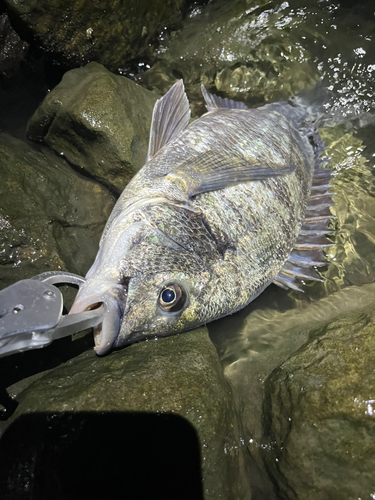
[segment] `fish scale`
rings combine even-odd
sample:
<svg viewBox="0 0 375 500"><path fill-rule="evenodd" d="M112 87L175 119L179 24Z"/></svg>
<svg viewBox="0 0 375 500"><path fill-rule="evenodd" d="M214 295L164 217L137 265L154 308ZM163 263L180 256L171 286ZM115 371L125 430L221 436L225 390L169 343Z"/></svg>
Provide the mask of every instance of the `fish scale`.
<svg viewBox="0 0 375 500"><path fill-rule="evenodd" d="M97 354L103 354L115 347L119 347L153 336L171 335L190 329L241 309L273 282L283 288L301 289L298 279L321 280L313 268L324 264L322 250L329 242L326 238L332 202L329 190L330 170L320 168L321 141L304 111L283 102L251 110L244 105L209 94L201 88L209 112L189 125L190 111L182 81L178 81L155 106L151 126L149 148L146 164L128 184L113 210L102 236L97 257L70 311L74 313L89 309L98 304L105 304L103 323L94 332Z"/></svg>
<svg viewBox="0 0 375 500"><path fill-rule="evenodd" d="M160 230L165 232L169 237L185 250L193 252L202 258L213 258L216 251L215 243L210 236L203 222L201 214L173 207L173 211L167 204L161 205L150 205L150 207L145 209L149 223Z"/></svg>

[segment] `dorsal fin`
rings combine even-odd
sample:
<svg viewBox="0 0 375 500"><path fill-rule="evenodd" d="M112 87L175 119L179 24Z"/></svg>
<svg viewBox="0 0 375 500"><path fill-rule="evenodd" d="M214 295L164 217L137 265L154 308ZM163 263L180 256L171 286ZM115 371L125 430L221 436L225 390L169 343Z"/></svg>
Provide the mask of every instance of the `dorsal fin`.
<svg viewBox="0 0 375 500"><path fill-rule="evenodd" d="M214 109L224 108L231 109L249 109L244 103L236 101L226 98L222 98L209 93L205 88L202 83L201 88L202 94L206 104L206 108L209 112Z"/></svg>
<svg viewBox="0 0 375 500"><path fill-rule="evenodd" d="M326 265L323 249L333 243L324 236L333 231L328 228L328 223L332 216L328 208L333 205L331 194L327 191L330 187L329 182L331 175L331 169L326 169L316 168L314 175L310 198L308 203L304 222L299 235L294 245L294 249L277 276L274 281L275 284L285 289L289 288L298 291L304 292L297 280L300 279L306 280L323 281L313 268Z"/></svg>
<svg viewBox="0 0 375 500"><path fill-rule="evenodd" d="M185 92L183 81L179 79L163 97L156 102L153 110L148 151L147 156L147 161L153 157L162 147L173 139L186 128L190 119L190 113L189 102Z"/></svg>

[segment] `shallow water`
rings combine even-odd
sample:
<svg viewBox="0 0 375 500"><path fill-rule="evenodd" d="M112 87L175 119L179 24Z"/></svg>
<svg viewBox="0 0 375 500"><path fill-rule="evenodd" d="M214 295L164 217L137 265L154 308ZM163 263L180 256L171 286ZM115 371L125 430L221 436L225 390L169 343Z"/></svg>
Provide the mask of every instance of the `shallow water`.
<svg viewBox="0 0 375 500"><path fill-rule="evenodd" d="M163 91L176 79L183 76L195 115L204 112L198 85L203 82L211 91L243 101L252 106L287 98L312 89L320 80L328 90L323 96L324 117L321 121L320 133L326 144L325 156L329 159L333 174L331 183L334 202L331 240L336 244L326 250L327 266L320 271L325 282L305 284L305 294L282 290L272 285L244 310L208 325L211 337L218 351L226 376L232 385L245 425L244 445L248 446L255 457L261 444L262 424L259 418L262 408L264 381L271 371L306 342L315 329L348 312L361 310L371 305L375 290L375 140L375 11L374 2L336 2L320 0L270 1L237 0L232 2L214 2L206 6L197 6L186 21L181 32L169 37L163 34L155 54L157 62L151 70L136 77L143 85ZM22 136L24 124L16 122L13 135Z"/></svg>

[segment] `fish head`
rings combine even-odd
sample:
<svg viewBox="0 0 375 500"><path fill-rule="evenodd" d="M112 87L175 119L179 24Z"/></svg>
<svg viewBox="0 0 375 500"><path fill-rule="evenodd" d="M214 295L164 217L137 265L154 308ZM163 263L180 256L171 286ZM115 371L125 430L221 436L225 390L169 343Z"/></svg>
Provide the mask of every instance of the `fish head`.
<svg viewBox="0 0 375 500"><path fill-rule="evenodd" d="M94 265L94 270L88 274L86 281L82 286L71 309L70 314L91 310L104 305L103 322L94 329L95 350L100 356L115 348L122 347L148 338L168 336L197 327L205 322L201 298L210 279L210 274L204 265L189 252L159 247L153 248L149 245L145 249L132 252L116 266L109 266L105 263L101 266Z"/></svg>
<svg viewBox="0 0 375 500"><path fill-rule="evenodd" d="M170 336L196 327L202 323L202 306L200 299L204 286L209 280L209 274L203 270L194 272L174 271L160 273L153 275L143 275L129 279L127 301L119 334L115 340L113 346L120 347L149 338Z"/></svg>

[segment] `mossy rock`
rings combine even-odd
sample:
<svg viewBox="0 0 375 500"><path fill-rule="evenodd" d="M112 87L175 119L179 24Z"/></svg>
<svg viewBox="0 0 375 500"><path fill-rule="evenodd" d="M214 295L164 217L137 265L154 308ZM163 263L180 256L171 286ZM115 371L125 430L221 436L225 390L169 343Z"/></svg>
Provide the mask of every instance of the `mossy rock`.
<svg viewBox="0 0 375 500"><path fill-rule="evenodd" d="M177 78L183 78L191 101L194 105L193 114L201 114L205 109L200 92L200 84L204 84L213 93L221 92L223 96L240 100L251 106L284 99L313 87L320 79L319 73L309 51L300 44L301 35L311 37L311 30L306 23L302 24L292 7L286 2L274 8L266 1L257 2L253 1L235 0L231 2L210 2L204 6L196 7L191 16L184 21L181 29L163 40L163 46L159 48L159 59L151 68L142 75L141 80L149 89L158 88L163 94ZM281 23L285 29L280 29Z"/></svg>
<svg viewBox="0 0 375 500"><path fill-rule="evenodd" d="M132 177L145 163L153 107L157 96L127 78L113 74L100 64L91 63L84 67L67 72L60 83L47 95L28 123L28 135L31 140L43 142L78 168L83 170L89 175L120 193Z"/></svg>
<svg viewBox="0 0 375 500"><path fill-rule="evenodd" d="M87 0L5 0L20 35L29 39L31 43L51 54L54 60L74 68L91 61L98 61L114 72L124 67L128 61L148 53L149 47L164 28L178 25L182 17L181 10L185 2L181 0L158 0L151 2L144 0L98 0L94 2Z"/></svg>
<svg viewBox="0 0 375 500"><path fill-rule="evenodd" d="M245 465L246 449L241 440L241 429L230 388L224 377L217 354L209 338L206 327L194 331L171 337L139 343L100 359L93 351L85 353L48 373L34 382L17 397L19 405L0 444L4 455L7 440L6 436L15 425L23 437L22 424L31 416L48 419L48 425L57 429L65 415L79 416L95 418L116 413L119 425L123 414L124 427L118 427L119 436L133 432L125 427L129 414L138 413L142 419L146 415L164 415L180 416L191 424L197 433L200 453L203 481L204 499L249 500L251 496ZM29 438L34 444L35 438L30 436L25 443L12 443L16 448L33 450L33 458L22 451L16 463L8 463L7 472L0 477L0 484L14 493L25 478L13 484L13 474L28 470L27 460L32 460L38 468L45 446L29 446ZM74 425L67 440L62 438L53 453L58 454L67 447L75 448L80 445L80 432L75 432ZM30 490L35 491L44 485L36 484L37 470L30 480ZM145 451L144 466L150 468ZM123 456L124 469L130 458ZM153 447L155 441L151 436L149 446ZM35 441L44 441L40 435ZM101 460L99 449L97 460ZM105 432L98 428L97 433ZM85 420L80 424L85 427Z"/></svg>
<svg viewBox="0 0 375 500"><path fill-rule="evenodd" d="M21 39L12 27L8 16L5 12L0 15L0 76L9 78L16 74L22 61L26 58L28 52L29 44Z"/></svg>
<svg viewBox="0 0 375 500"><path fill-rule="evenodd" d="M270 472L279 487L280 498L291 500L340 500L344 498L365 498L374 492L375 446L375 374L374 370L375 332L374 317L369 313L348 316L333 322L313 334L314 340L306 345L275 370L267 380L265 414L267 421L264 444L268 451L265 457Z"/></svg>
<svg viewBox="0 0 375 500"><path fill-rule="evenodd" d="M114 204L115 199L103 186L76 173L67 162L46 148L37 151L24 142L0 133L0 169L1 173L0 194L0 283L1 289L21 279L29 278L41 272L62 269L84 275L95 257L101 232Z"/></svg>

